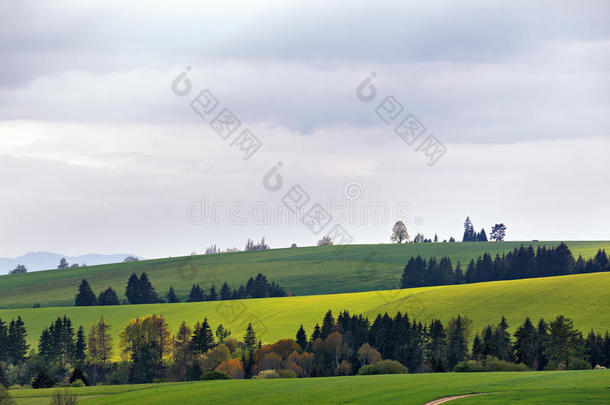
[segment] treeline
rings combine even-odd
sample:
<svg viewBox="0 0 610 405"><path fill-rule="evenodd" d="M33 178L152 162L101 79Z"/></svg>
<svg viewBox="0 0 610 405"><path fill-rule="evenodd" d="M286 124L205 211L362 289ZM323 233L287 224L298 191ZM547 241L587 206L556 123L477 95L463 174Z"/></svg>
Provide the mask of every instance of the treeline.
<svg viewBox="0 0 610 405"><path fill-rule="evenodd" d="M37 352L33 349L27 356L26 329L21 320L12 321L8 327L0 320L0 340L6 343L14 339L18 344L1 345L12 349L0 356L0 383L4 385L20 385L42 388L64 385L116 384L230 378L314 377L339 375L463 371L511 371L585 369L596 367L610 367L610 336L589 332L587 339L574 326L572 320L560 315L548 323L542 319L535 326L528 317L511 336L505 317L496 325L489 325L474 334L471 346L472 323L468 317L458 315L445 324L438 319L426 324L405 314L378 315L372 323L364 316L342 312L335 318L329 310L309 337L301 324L294 339L284 339L263 346L250 322L247 326L243 340L232 338L229 330L220 325L214 330L206 318L191 328L184 321L173 335L163 317L155 314L133 320L119 333L118 352L122 361L113 362L114 347L109 325L102 319L91 327L87 335L82 325L75 330L70 319L65 316L54 321L41 333Z"/></svg>
<svg viewBox="0 0 610 405"><path fill-rule="evenodd" d="M219 292L213 284L207 292L198 284L193 284L186 302L194 302L251 298L282 297L288 295L284 289L273 281L269 282L264 274L259 273L256 277L250 277L245 286L241 285L237 288L232 290L227 282L224 282ZM125 291L125 295L129 304L177 303L180 299L175 292L173 286L170 287L164 298L160 297L144 272L139 278L135 273L129 277ZM115 291L110 287L104 290L96 297L87 280L83 278L75 298L75 306L94 306L119 305L120 301Z"/></svg>
<svg viewBox="0 0 610 405"><path fill-rule="evenodd" d="M400 284L401 288L483 282L490 281L531 278L610 271L610 262L605 251L600 249L592 259L584 260L581 255L576 261L566 244L562 243L556 247L548 248L544 246L534 249L531 245L527 247L522 246L502 255L497 254L494 258L488 253L471 260L466 269L462 269L459 261L454 271L450 257L444 257L439 260L435 258L425 259L420 256L410 258L404 269Z"/></svg>

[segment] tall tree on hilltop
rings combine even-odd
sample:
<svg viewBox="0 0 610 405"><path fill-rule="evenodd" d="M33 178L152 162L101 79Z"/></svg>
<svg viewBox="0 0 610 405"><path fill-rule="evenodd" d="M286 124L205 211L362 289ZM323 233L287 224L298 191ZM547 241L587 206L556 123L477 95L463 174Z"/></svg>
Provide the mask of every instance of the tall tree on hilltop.
<svg viewBox="0 0 610 405"><path fill-rule="evenodd" d="M402 221L397 221L394 225L392 229L391 241L399 244L403 242L403 241L408 242L410 238L407 229L405 225Z"/></svg>
<svg viewBox="0 0 610 405"><path fill-rule="evenodd" d="M464 223L464 227L463 242L468 242L475 241L476 239L476 235L474 230L473 225L469 217L467 217Z"/></svg>
<svg viewBox="0 0 610 405"><path fill-rule="evenodd" d="M498 224L496 224L492 227L490 237L493 240L500 242L504 240L506 233L506 226L502 223Z"/></svg>
<svg viewBox="0 0 610 405"><path fill-rule="evenodd" d="M159 299L157 294L154 288L150 282L145 272L143 272L140 277L140 291L141 299L142 303L148 303L146 304L154 303L158 303Z"/></svg>

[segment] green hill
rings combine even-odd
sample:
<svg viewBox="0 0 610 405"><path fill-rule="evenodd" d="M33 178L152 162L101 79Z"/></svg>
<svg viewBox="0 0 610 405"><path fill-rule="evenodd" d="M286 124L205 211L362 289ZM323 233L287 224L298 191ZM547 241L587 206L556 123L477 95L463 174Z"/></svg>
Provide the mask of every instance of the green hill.
<svg viewBox="0 0 610 405"><path fill-rule="evenodd" d="M299 295L328 294L379 290L397 288L405 264L411 256L420 255L427 257L450 256L454 265L459 261L464 264L487 251L493 255L508 251L523 244L555 246L559 242L512 242L490 243L436 243L393 245L359 245L279 249L257 252L242 252L211 255L191 256L95 266L72 269L35 272L25 274L0 276L0 308L31 308L35 302L45 306L71 306L80 280L86 277L96 294L111 285L122 298L127 280L131 273L147 272L154 286L161 295L166 293L170 285L174 286L178 295L185 298L194 282L207 288L214 284L218 287L226 280L233 287L244 284L248 278L261 272L294 294ZM610 242L580 242L566 242L575 256L592 257L599 248L610 250Z"/></svg>
<svg viewBox="0 0 610 405"><path fill-rule="evenodd" d="M173 404L192 405L205 403L222 404L337 404L341 403L360 404L375 404L384 403L420 405L433 400L451 396L478 393L482 394L458 400L458 404L503 404L517 402L521 404L545 404L608 403L610 396L608 385L610 370L592 371L579 371L500 373L451 373L362 376L293 379L213 381L181 383L146 384L115 386L101 386L71 389L80 399L79 403L112 405L133 404L160 405ZM11 391L11 395L15 397L18 405L48 404L55 389L29 390Z"/></svg>
<svg viewBox="0 0 610 405"><path fill-rule="evenodd" d="M523 322L526 316L550 320L560 314L573 318L576 327L583 331L594 329L600 332L610 330L610 301L607 296L610 289L610 272L578 275L482 283L474 284L339 294L192 303L136 305L125 305L109 307L69 307L4 309L0 310L0 318L8 320L21 314L29 333L29 343L35 345L42 329L57 317L65 314L71 318L75 326L82 325L87 329L102 316L112 327L111 331L115 338L131 319L153 313L161 314L166 318L171 329L175 332L183 320L192 326L197 321L207 317L215 328L220 322L234 332L233 336L242 337L248 322L252 322L259 337L264 342L270 342L287 337L294 337L299 325L303 324L309 334L315 324L320 322L325 312L330 308L335 313L346 309L353 313L362 313L372 318L379 313L407 312L411 317L427 322L435 317L445 321L459 313L469 316L474 322L474 328L478 330L489 323L497 324L501 315L505 315L512 329Z"/></svg>

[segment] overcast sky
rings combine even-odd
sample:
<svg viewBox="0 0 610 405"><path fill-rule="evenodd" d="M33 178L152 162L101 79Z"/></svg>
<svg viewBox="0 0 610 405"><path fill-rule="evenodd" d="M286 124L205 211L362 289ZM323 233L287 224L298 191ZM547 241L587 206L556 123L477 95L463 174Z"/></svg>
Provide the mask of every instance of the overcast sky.
<svg viewBox="0 0 610 405"><path fill-rule="evenodd" d="M508 240L610 240L610 2L602 1L336 2L172 2L163 6L148 2L40 2L1 0L0 13L0 258L41 250L68 254L129 252L150 258L203 252L207 245L242 248L247 238L265 238L272 247L313 244L338 223L359 243L387 243L394 220L405 220L410 234L461 238L463 220L470 215L477 229L502 222L508 226ZM333 216L329 226L315 234L297 219L282 215L282 197L296 184L311 196L306 209L318 202ZM226 107L242 124L226 141L208 125ZM415 115L426 131L410 145L393 131L407 114ZM217 108L202 119L189 105L206 88L218 102ZM263 145L246 161L234 140L247 128ZM433 165L419 146L432 134L447 150ZM401 104L389 125L376 112L388 95ZM263 185L263 178L277 163L284 186L276 192ZM357 89L366 78L372 79L360 88L376 97L369 102L357 97ZM171 84L188 65L189 92L184 80L177 80L178 96ZM388 214L376 220L374 211Z"/></svg>

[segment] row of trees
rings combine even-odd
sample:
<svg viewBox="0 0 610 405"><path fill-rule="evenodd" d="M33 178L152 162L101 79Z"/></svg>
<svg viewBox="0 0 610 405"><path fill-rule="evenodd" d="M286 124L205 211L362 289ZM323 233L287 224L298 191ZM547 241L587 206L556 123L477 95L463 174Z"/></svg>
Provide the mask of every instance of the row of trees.
<svg viewBox="0 0 610 405"><path fill-rule="evenodd" d="M120 362L113 362L113 339L103 318L92 326L86 337L82 325L75 331L68 317L59 318L41 333L37 354L34 350L26 357L25 328L22 322L3 338L15 338L24 344L17 354L3 355L0 364L0 383L30 385L36 388L50 387L58 383L73 383L79 379L86 385L102 382L109 384L139 383L163 380L182 381L216 378L267 378L272 376L299 377L363 374L375 364L378 372L443 372L447 371L540 370L582 369L598 366L610 367L610 336L590 332L586 340L571 320L561 315L549 323L541 319L535 327L528 317L510 336L509 327L504 316L496 326L488 325L474 335L470 351L469 344L472 333L472 322L468 317L458 315L445 324L438 319L425 324L404 314L378 315L372 323L364 316L341 312L336 319L329 310L309 337L301 324L294 339L283 339L273 344L262 345L251 323L247 327L242 341L232 338L230 331L219 325L214 333L207 318L190 328L184 321L174 335L163 317L155 314L132 320L119 334Z"/></svg>
<svg viewBox="0 0 610 405"><path fill-rule="evenodd" d="M479 233L475 231L471 220L468 216L464 223L464 227L463 242L473 242L477 241L482 242L487 242L488 238L487 233L483 227ZM409 242L411 239L406 227L403 221L397 221L392 228L391 241L395 243ZM504 240L506 233L506 226L502 223L496 224L491 228L490 240L491 239L499 242ZM435 234L433 239L427 238L421 233L417 233L412 241L415 243L420 243L439 242L439 237ZM455 242L455 238L451 237L448 242Z"/></svg>
<svg viewBox="0 0 610 405"><path fill-rule="evenodd" d="M501 256L497 254L494 258L488 253L471 260L464 271L458 262L454 271L450 257L444 257L439 260L435 258L425 259L420 256L410 258L404 269L401 280L401 288L482 282L490 281L542 277L610 271L610 262L605 251L600 249L593 258L586 260L581 256L575 261L570 249L562 243L556 247L547 248L546 246L539 247L535 250L532 246L526 247L522 246Z"/></svg>
<svg viewBox="0 0 610 405"><path fill-rule="evenodd" d="M193 302L236 299L272 297L282 297L288 295L284 289L273 281L269 282L266 276L260 273L255 277L250 277L246 284L232 290L227 282L223 283L219 293L213 284L207 293L199 284L193 284L186 302ZM171 285L164 299L159 297L144 271L139 278L135 273L130 276L125 292L129 304L147 304L168 302L173 303L181 302ZM75 298L75 306L116 305L120 304L117 294L110 286L104 290L96 297L87 280L83 278Z"/></svg>

